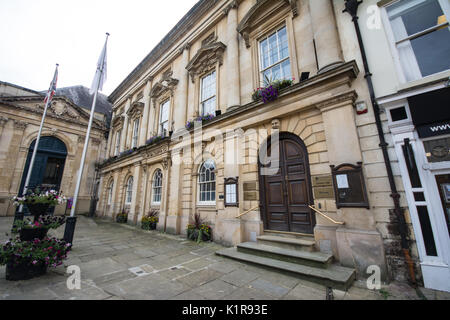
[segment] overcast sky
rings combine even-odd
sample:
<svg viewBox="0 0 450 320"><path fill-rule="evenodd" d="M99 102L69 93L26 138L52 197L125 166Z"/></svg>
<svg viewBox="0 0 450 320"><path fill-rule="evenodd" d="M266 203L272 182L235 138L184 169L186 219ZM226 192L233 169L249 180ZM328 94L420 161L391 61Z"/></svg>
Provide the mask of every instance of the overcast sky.
<svg viewBox="0 0 450 320"><path fill-rule="evenodd" d="M108 43L108 67L107 80L103 88L103 93L109 95L193 6L198 0L79 0L75 1L65 0L0 0L0 81L8 82L38 91L47 90L54 73L55 64L60 63L59 71L58 88L76 85L90 86L96 70L96 64L104 44L106 31L111 34Z"/></svg>

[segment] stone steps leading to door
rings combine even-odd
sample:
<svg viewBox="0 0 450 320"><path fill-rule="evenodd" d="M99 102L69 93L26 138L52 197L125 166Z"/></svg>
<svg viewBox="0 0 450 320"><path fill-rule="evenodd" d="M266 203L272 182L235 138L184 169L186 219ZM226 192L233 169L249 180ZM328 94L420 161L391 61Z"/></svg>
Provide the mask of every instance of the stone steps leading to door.
<svg viewBox="0 0 450 320"><path fill-rule="evenodd" d="M308 251L298 250L285 249L268 245L252 242L240 243L242 244L237 245L237 251L243 253L253 254L262 257L270 258L282 261L294 263L325 269L331 264L333 260L333 256L330 254L319 252L312 252Z"/></svg>
<svg viewBox="0 0 450 320"><path fill-rule="evenodd" d="M307 251L311 252L315 250L315 243L314 238L310 238L300 237L296 238L280 236L268 235L265 234L257 237L257 241L258 243L272 246L277 247L282 249L286 249L302 251Z"/></svg>
<svg viewBox="0 0 450 320"><path fill-rule="evenodd" d="M316 282L326 286L346 291L352 284L356 277L356 273L354 269L348 268L333 264L329 265L325 268L315 267L297 263L288 262L276 259L261 256L250 253L240 252L236 247L218 250L216 254L220 256L226 257L240 261L257 265L265 268L274 269L280 272L306 280Z"/></svg>

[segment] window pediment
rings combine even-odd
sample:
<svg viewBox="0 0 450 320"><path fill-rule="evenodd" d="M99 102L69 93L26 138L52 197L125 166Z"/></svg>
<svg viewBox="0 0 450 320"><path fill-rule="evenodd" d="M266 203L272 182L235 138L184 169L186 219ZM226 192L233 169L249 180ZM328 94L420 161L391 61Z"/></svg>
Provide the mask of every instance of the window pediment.
<svg viewBox="0 0 450 320"><path fill-rule="evenodd" d="M226 45L219 41L215 41L217 42L208 43L199 49L195 56L191 60L186 67L191 77L192 82L195 82L195 78L196 76L209 71L213 69L217 63L222 66L223 60L223 54L226 48Z"/></svg>
<svg viewBox="0 0 450 320"><path fill-rule="evenodd" d="M250 47L250 33L262 23L267 17L272 15L277 12L289 6L290 10L291 10L294 17L298 15L297 0L280 0L276 1L270 0L258 0L256 4L250 9L238 25L237 30L242 36L245 41L247 49Z"/></svg>
<svg viewBox="0 0 450 320"><path fill-rule="evenodd" d="M117 116L113 119L112 123L112 127L117 128L115 129L122 127L124 122L124 116Z"/></svg>
<svg viewBox="0 0 450 320"><path fill-rule="evenodd" d="M136 102L133 103L127 112L128 117L132 119L141 115L142 115L144 107L144 103L136 101Z"/></svg>
<svg viewBox="0 0 450 320"><path fill-rule="evenodd" d="M174 89L179 82L180 81L172 77L173 72L169 70L169 71L164 72L160 81L153 85L153 87L150 93L150 95L154 100L157 99L168 91L173 92Z"/></svg>

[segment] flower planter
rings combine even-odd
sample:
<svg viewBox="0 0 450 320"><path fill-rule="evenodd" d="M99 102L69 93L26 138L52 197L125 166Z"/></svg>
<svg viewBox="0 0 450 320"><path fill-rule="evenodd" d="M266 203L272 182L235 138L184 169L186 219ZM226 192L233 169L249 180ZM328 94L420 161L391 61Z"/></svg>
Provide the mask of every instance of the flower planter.
<svg viewBox="0 0 450 320"><path fill-rule="evenodd" d="M198 239L199 230L197 229L188 229L187 232L187 238L190 240L197 241ZM210 231L210 235L209 236L204 233L202 233L202 238L201 240L205 242L211 240L212 231Z"/></svg>
<svg viewBox="0 0 450 320"><path fill-rule="evenodd" d="M20 240L23 241L32 241L37 238L37 239L41 240L45 238L47 234L48 230L47 228L22 228L20 231Z"/></svg>
<svg viewBox="0 0 450 320"><path fill-rule="evenodd" d="M118 215L116 218L116 222L119 223L127 223L128 218L121 215Z"/></svg>
<svg viewBox="0 0 450 320"><path fill-rule="evenodd" d="M141 229L148 230L156 230L157 224L157 222L152 222L154 223L142 223L141 227L143 228Z"/></svg>
<svg viewBox="0 0 450 320"><path fill-rule="evenodd" d="M37 203L33 204L27 204L28 209L30 212L35 218L41 216L41 215L45 215L48 210L50 206L50 204L46 203Z"/></svg>
<svg viewBox="0 0 450 320"><path fill-rule="evenodd" d="M29 263L29 262L20 263L15 265L9 262L6 267L6 280L13 281L26 280L46 274L47 270L47 266L43 263L38 263L35 265Z"/></svg>

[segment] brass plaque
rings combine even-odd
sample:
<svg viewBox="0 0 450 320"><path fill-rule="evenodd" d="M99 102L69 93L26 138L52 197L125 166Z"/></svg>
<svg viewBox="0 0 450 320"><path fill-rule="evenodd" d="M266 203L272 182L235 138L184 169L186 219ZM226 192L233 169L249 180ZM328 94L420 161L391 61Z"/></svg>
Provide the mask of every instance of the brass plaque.
<svg viewBox="0 0 450 320"><path fill-rule="evenodd" d="M332 177L331 175L329 176L318 176L312 177L312 185L315 187L332 187Z"/></svg>
<svg viewBox="0 0 450 320"><path fill-rule="evenodd" d="M258 190L256 188L256 183L255 181L253 182L244 182L243 187L244 192L247 191L254 191Z"/></svg>
<svg viewBox="0 0 450 320"><path fill-rule="evenodd" d="M257 192L255 191L244 191L244 200L247 201L253 201L257 200Z"/></svg>
<svg viewBox="0 0 450 320"><path fill-rule="evenodd" d="M331 187L315 187L314 189L313 187L314 198L317 199L325 199L323 198L329 199L334 198L334 189Z"/></svg>

